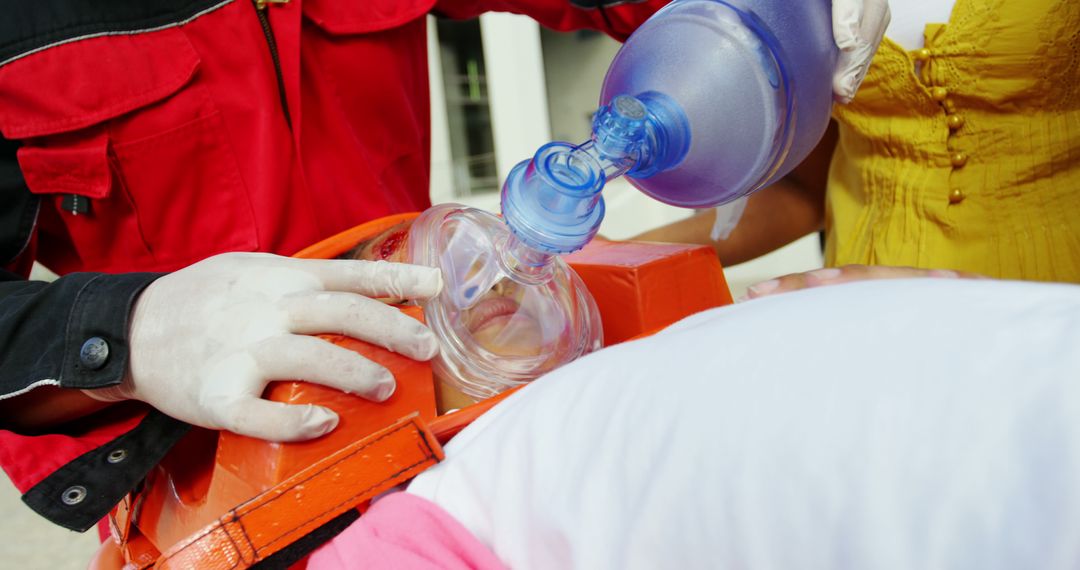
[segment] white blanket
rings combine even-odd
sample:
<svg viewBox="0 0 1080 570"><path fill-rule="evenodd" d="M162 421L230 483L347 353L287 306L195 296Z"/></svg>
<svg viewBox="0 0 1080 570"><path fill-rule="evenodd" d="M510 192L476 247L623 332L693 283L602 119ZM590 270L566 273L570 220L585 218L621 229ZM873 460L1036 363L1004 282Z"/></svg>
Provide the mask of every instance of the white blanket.
<svg viewBox="0 0 1080 570"><path fill-rule="evenodd" d="M444 507L513 568L842 568L909 569L1080 568L1080 286L929 279L857 283L780 295L695 315L655 337L602 350L540 379L480 419L448 445L446 461L415 480L409 490Z"/></svg>

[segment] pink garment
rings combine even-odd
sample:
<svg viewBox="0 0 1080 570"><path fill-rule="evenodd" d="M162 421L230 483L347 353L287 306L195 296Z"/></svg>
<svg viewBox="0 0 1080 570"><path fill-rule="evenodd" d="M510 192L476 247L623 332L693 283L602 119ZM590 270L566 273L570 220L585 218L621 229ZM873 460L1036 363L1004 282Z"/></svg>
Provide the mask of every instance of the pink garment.
<svg viewBox="0 0 1080 570"><path fill-rule="evenodd" d="M360 519L313 553L308 561L307 570L358 569L422 570L433 569L506 569L491 551L439 506L418 496L403 492L382 497Z"/></svg>

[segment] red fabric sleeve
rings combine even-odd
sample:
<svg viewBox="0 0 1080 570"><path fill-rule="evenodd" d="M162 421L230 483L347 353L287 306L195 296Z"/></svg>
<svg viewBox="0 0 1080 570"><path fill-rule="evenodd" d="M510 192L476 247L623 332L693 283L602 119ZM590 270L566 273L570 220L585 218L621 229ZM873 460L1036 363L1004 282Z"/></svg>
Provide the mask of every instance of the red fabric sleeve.
<svg viewBox="0 0 1080 570"><path fill-rule="evenodd" d="M106 444L136 427L146 414L145 408L124 406L118 406L114 409L80 422L66 433L55 433L35 435L20 434L9 430L0 430L0 465L20 492L24 493L58 469L86 453Z"/></svg>
<svg viewBox="0 0 1080 570"><path fill-rule="evenodd" d="M439 0L434 10L449 17L459 19L472 18L489 11L516 13L532 17L544 26L560 31L569 31L579 29L593 29L602 31L622 42L640 25L656 11L667 4L669 0L652 0L631 3L601 2L599 4L618 4L603 8L581 8L566 0Z"/></svg>

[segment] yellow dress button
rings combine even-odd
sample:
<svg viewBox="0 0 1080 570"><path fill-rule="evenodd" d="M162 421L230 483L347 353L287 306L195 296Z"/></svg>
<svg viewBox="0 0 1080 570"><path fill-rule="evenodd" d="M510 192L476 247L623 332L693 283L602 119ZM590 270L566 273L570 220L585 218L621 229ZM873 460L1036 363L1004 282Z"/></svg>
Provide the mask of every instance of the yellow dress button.
<svg viewBox="0 0 1080 570"><path fill-rule="evenodd" d="M925 61L931 58L932 54L931 50L927 48L922 48L914 52L914 58L919 61Z"/></svg>
<svg viewBox="0 0 1080 570"><path fill-rule="evenodd" d="M933 99L939 103L945 101L948 95L948 90L944 87L939 86L932 88L931 93Z"/></svg>
<svg viewBox="0 0 1080 570"><path fill-rule="evenodd" d="M953 130L957 130L961 128L964 124L965 120L961 115L955 114L950 114L946 116L946 121L949 128Z"/></svg>
<svg viewBox="0 0 1080 570"><path fill-rule="evenodd" d="M953 167L958 168L965 166L968 160L968 156L961 152L954 152L951 156L951 163Z"/></svg>
<svg viewBox="0 0 1080 570"><path fill-rule="evenodd" d="M955 113L956 109L955 101L951 99L947 98L943 103L944 109L949 113Z"/></svg>
<svg viewBox="0 0 1080 570"><path fill-rule="evenodd" d="M949 204L957 204L961 202L965 199L965 195L963 191L959 189L954 189L950 192L949 199Z"/></svg>

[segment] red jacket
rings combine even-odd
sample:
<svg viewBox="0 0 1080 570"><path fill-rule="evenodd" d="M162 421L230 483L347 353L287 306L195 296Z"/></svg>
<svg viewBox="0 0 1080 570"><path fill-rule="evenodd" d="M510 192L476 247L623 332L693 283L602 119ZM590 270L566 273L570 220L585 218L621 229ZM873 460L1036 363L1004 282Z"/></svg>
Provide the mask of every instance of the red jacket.
<svg viewBox="0 0 1080 570"><path fill-rule="evenodd" d="M557 30L592 27L622 39L663 2L640 3L605 9L583 9L561 0L450 1L420 0L293 0L266 8L269 30L263 28L254 0L227 0L176 21L118 33L71 35L0 60L0 134L19 143L18 164L29 190L42 198L33 236L21 259L35 258L57 272L171 271L225 251L263 251L286 255L368 219L429 207L428 186L430 133L425 15L432 10L455 18L472 17L488 9L524 13ZM0 462L21 491L29 490L66 465L131 430L146 412L132 411L79 427L76 433L30 436L0 431Z"/></svg>

